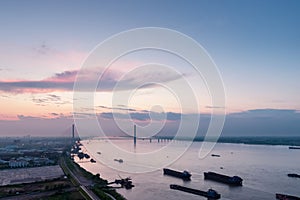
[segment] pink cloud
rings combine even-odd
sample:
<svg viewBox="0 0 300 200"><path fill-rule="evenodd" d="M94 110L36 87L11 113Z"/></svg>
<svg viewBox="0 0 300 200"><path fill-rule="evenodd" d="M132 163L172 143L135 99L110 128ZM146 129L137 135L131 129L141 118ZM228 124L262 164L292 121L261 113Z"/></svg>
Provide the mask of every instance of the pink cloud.
<svg viewBox="0 0 300 200"><path fill-rule="evenodd" d="M66 71L59 73L57 73L53 76L49 78L45 79L45 81L62 82L74 82L78 71L76 70L72 70L74 71Z"/></svg>
<svg viewBox="0 0 300 200"><path fill-rule="evenodd" d="M97 88L98 91L112 91L118 82L119 90L126 90L136 88L141 86L150 87L156 87L156 84L145 84L148 82L167 82L175 80L181 78L178 74L174 74L166 73L162 70L155 68L153 69L150 67L128 73L124 76L122 70L113 69L106 70L104 73L98 68L87 70L81 70L78 77L78 70L66 71L60 72L62 73L57 73L50 77L40 80L14 80L0 81L0 91L11 93L44 93L58 91L62 92L65 91L73 91L74 82L76 81L80 86L82 90L90 91L91 87L94 83L98 83Z"/></svg>

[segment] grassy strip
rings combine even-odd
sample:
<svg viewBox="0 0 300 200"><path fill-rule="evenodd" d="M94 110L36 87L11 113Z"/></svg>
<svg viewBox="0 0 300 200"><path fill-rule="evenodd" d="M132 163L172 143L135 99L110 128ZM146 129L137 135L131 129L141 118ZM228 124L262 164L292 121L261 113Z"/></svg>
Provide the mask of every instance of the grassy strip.
<svg viewBox="0 0 300 200"><path fill-rule="evenodd" d="M114 189L103 189L104 192L110 194L112 196L117 200L126 200L126 198L120 194Z"/></svg>
<svg viewBox="0 0 300 200"><path fill-rule="evenodd" d="M42 200L81 200L86 197L79 191L75 191L73 192L59 193L52 195L48 197L39 198Z"/></svg>
<svg viewBox="0 0 300 200"><path fill-rule="evenodd" d="M67 176L70 181L71 181L74 186L79 186L79 184L69 173L69 171L65 165L63 161L62 160L60 165L64 172ZM71 161L67 158L62 158L66 161L66 165L67 164L69 169L71 170L74 169L74 166L68 162L70 162Z"/></svg>
<svg viewBox="0 0 300 200"><path fill-rule="evenodd" d="M94 200L90 198L82 188L79 188L79 191L82 196L87 200Z"/></svg>
<svg viewBox="0 0 300 200"><path fill-rule="evenodd" d="M95 194L102 200L112 200L102 189L95 187L92 189Z"/></svg>

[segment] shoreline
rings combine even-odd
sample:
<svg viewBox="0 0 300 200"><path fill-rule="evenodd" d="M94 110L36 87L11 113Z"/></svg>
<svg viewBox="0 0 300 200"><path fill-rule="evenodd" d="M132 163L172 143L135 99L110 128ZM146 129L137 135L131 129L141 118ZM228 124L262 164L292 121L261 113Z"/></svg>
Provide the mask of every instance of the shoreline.
<svg viewBox="0 0 300 200"><path fill-rule="evenodd" d="M67 159L69 160L66 160L68 165L73 165L73 167L78 169L80 174L81 172L82 174L82 176L85 177L85 178L93 181L93 185L92 188L89 188L101 199L111 199L122 200L126 200L126 198L119 193L114 189L108 187L105 185L109 182L105 179L101 178L99 172L98 174L94 174L81 166L76 162L75 161L68 158Z"/></svg>
<svg viewBox="0 0 300 200"><path fill-rule="evenodd" d="M203 142L214 142L228 144L238 144L253 145L257 145L278 146L300 146L300 137L281 137L283 136L278 137L258 136L253 136L235 137L231 136L233 137L222 137L215 139L217 138L208 138L204 139L204 137L198 137L192 140L193 139L185 138L177 138L174 140L179 141L184 141ZM110 140L127 140L129 141L134 139L131 137L119 137L117 136L115 137L100 138L98 137L86 138L82 138L82 140L101 140L105 139ZM164 137L157 137L151 138L152 141L158 140L161 141L170 141L174 139L174 137L166 136ZM149 138L139 138L136 140L149 140L151 139Z"/></svg>

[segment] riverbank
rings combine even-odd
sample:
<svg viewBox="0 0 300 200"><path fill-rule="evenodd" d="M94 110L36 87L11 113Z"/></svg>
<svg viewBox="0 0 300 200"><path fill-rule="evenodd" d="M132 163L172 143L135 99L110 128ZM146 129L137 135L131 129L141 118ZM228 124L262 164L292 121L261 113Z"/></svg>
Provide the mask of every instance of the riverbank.
<svg viewBox="0 0 300 200"><path fill-rule="evenodd" d="M75 162L65 155L62 160L61 163L62 168L67 172L73 183L83 187L86 188L87 191L91 191L91 195L95 194L99 199L104 200L126 200L123 196L119 194L116 190L112 188L107 186L108 181L104 179L101 178L99 173L95 174L95 175L88 171L83 168Z"/></svg>

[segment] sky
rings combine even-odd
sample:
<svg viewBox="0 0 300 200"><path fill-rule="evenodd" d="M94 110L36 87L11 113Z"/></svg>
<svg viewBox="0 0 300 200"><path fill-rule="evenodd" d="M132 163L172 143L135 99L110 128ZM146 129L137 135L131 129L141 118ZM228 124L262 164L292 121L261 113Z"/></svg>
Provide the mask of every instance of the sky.
<svg viewBox="0 0 300 200"><path fill-rule="evenodd" d="M0 6L0 136L22 136L27 135L62 136L66 135L75 117L84 117L73 111L73 85L77 75L95 47L111 36L130 29L146 27L160 27L178 31L190 37L201 45L210 56L218 68L225 89L226 103L222 108L227 112L223 135L255 135L300 136L300 92L300 56L300 16L299 12L300 2L296 0L282 1L234 1L230 0L220 1L108 1L28 1L2 0ZM116 112L115 117L126 123L129 119L124 113L130 112L130 117L138 124L144 127L154 122L159 128L164 117L165 131L170 132L178 126L179 116L192 116L199 113L206 122L213 107L210 94L202 78L197 76L189 64L168 52L146 50L139 52L134 52L117 60L101 80L104 85L95 92L94 111L98 119L104 122L105 131L115 134L119 133L111 113ZM182 106L176 97L168 88L173 88L190 98L190 94L182 85L182 80L187 80L193 87L197 99L198 107L191 103ZM93 70L83 72L89 81L98 79L97 72L102 66ZM126 91L135 91L123 102L113 102L114 97L126 93ZM160 63L165 66L170 66L180 74L170 73L170 69L160 66L146 65L150 63ZM139 83L152 81L162 83L161 85L150 84L135 90ZM117 91L111 91L118 82L121 88ZM145 65L139 70L135 67Z"/></svg>

